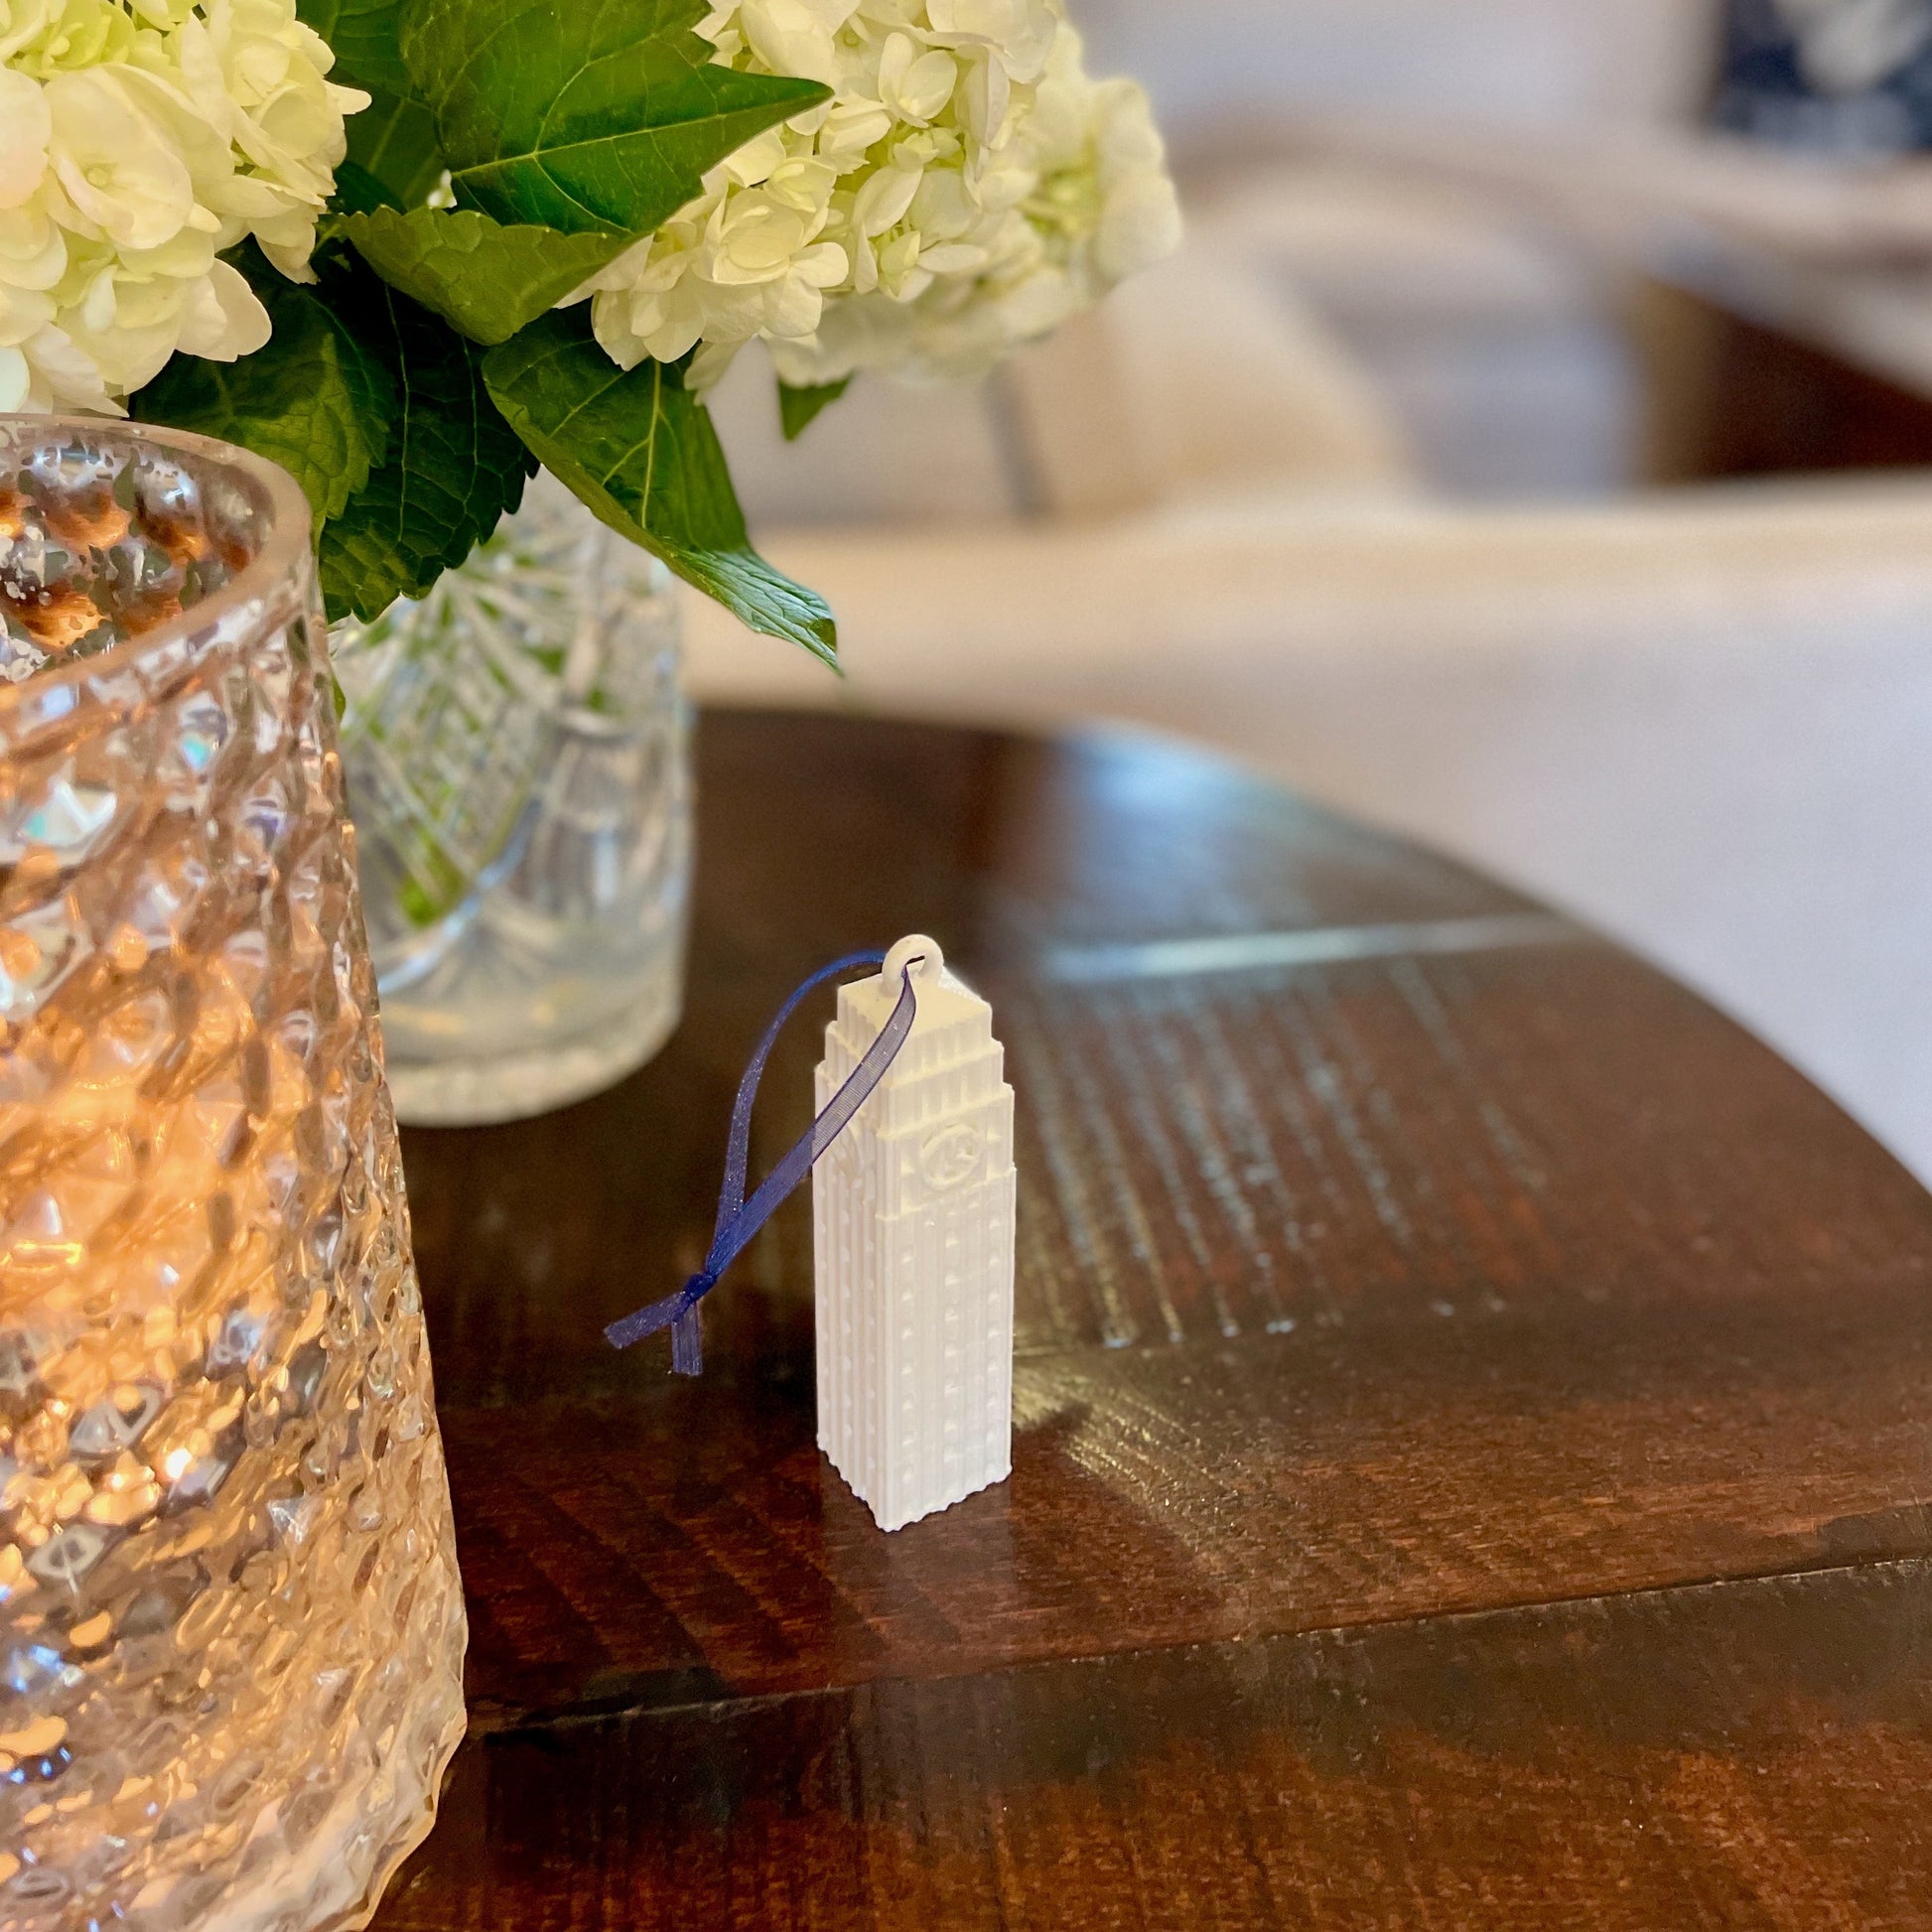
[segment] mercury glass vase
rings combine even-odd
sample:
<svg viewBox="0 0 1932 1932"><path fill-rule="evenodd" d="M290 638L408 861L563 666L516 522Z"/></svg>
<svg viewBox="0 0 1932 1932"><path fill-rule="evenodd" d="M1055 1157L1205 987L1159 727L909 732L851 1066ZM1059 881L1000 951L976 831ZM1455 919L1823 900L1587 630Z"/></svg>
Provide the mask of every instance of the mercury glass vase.
<svg viewBox="0 0 1932 1932"><path fill-rule="evenodd" d="M389 1872L429 1828L443 1770L463 1728L464 1610L392 1113L386 1096L304 499L286 475L222 444L120 425L0 417L0 1928L5 1932L300 1932L364 1924Z"/></svg>
<svg viewBox="0 0 1932 1932"><path fill-rule="evenodd" d="M346 698L343 742L383 1012L390 1083L400 1118L422 1124L473 1124L541 1114L616 1082L656 1051L680 1019L691 857L688 728L679 679L677 604L664 566L606 528L546 473L488 542L420 601L401 601L374 623L339 622L332 651Z"/></svg>

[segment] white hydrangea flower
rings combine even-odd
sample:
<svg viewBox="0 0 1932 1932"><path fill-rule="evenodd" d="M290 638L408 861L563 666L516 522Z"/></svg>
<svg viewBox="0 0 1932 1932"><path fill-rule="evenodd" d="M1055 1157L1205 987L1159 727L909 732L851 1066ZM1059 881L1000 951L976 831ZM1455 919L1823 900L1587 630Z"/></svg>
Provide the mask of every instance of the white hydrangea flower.
<svg viewBox="0 0 1932 1932"><path fill-rule="evenodd" d="M266 344L269 316L240 273L218 257L251 234L284 275L308 281L317 225L345 150L345 116L366 105L368 96L327 80L334 55L295 15L295 0L0 0L0 410L83 410L114 414L178 352L230 361Z"/></svg>
<svg viewBox="0 0 1932 1932"><path fill-rule="evenodd" d="M1119 280L1169 253L1178 241L1177 202L1145 94L1130 80L1091 80L1059 0L720 0L699 30L730 68L821 79L834 98L756 139L707 176L703 194L589 283L597 339L622 367L696 351L691 383L708 388L746 341L765 339L782 378L799 386L833 382L861 369L883 369L913 380L973 376L1096 301Z"/></svg>

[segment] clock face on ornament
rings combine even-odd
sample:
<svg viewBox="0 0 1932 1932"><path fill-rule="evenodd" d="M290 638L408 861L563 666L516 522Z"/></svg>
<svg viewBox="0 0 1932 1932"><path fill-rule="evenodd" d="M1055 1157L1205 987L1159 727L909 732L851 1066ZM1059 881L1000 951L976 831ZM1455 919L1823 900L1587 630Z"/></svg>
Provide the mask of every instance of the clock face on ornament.
<svg viewBox="0 0 1932 1932"><path fill-rule="evenodd" d="M972 1178L980 1167L983 1153L983 1138L978 1129L967 1123L956 1123L933 1133L922 1145L919 1158L920 1172L927 1184L938 1191L948 1191L963 1184Z"/></svg>

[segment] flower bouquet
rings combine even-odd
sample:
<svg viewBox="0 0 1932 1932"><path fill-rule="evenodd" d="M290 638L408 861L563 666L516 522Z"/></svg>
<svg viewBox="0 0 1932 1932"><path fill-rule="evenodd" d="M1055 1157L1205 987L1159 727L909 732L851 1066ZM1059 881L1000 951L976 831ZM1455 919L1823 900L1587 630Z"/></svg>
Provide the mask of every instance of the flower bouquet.
<svg viewBox="0 0 1932 1932"><path fill-rule="evenodd" d="M1131 80L1092 80L1059 0L0 0L0 410L125 413L242 445L287 467L314 506L322 584L349 708L344 735L398 1100L408 1118L475 1119L538 1110L601 1084L653 1050L676 1016L675 986L646 988L645 957L676 960L683 913L682 746L665 592L672 572L751 625L835 662L834 614L754 549L704 397L748 343L766 345L785 434L794 438L862 373L921 382L979 375L1173 245L1178 215L1145 95ZM583 802L626 793L632 806L586 835ZM523 870L532 894L488 897Z"/></svg>

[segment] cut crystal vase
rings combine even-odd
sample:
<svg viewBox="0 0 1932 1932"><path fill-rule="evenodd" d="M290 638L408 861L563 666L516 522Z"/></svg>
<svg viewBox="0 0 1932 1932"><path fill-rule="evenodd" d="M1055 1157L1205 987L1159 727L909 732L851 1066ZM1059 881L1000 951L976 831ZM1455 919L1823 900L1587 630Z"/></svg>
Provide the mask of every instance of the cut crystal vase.
<svg viewBox="0 0 1932 1932"><path fill-rule="evenodd" d="M428 1829L443 1770L461 1732L465 1621L425 1337L343 790L306 502L285 475L225 445L117 425L0 417L0 1927L6 1932L291 1932L362 1925L395 1863Z"/></svg>
<svg viewBox="0 0 1932 1932"><path fill-rule="evenodd" d="M339 622L331 649L346 699L342 741L362 858L363 894L381 992L390 1083L400 1117L421 1124L471 1124L536 1115L610 1085L654 1053L680 1018L691 849L688 730L679 681L677 604L664 566L606 528L546 473L488 542L420 601L401 601L374 623Z"/></svg>

